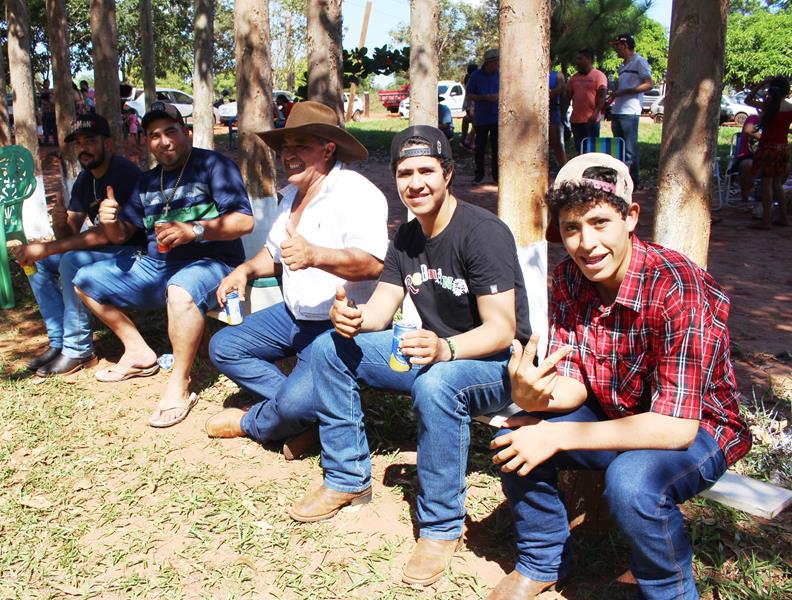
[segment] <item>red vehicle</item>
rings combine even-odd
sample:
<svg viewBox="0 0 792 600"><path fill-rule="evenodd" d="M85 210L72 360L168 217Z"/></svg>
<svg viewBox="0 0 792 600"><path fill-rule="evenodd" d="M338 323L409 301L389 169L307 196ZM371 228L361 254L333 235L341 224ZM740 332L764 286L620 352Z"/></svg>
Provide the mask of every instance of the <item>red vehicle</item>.
<svg viewBox="0 0 792 600"><path fill-rule="evenodd" d="M378 96L380 101L387 110L392 113L397 113L399 109L399 105L402 100L409 97L409 84L405 84L398 89L390 90L383 90L378 92Z"/></svg>

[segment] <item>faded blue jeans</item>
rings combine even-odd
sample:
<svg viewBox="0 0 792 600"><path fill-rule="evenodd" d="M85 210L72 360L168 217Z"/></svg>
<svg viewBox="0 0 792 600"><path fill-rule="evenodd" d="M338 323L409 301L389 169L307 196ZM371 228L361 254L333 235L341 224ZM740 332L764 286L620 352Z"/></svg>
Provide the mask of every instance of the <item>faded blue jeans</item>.
<svg viewBox="0 0 792 600"><path fill-rule="evenodd" d="M317 400L325 487L342 492L359 492L371 485L371 464L360 400L360 384L411 394L418 423L417 467L419 486L417 501L417 514L421 537L450 541L461 536L465 514L466 468L470 440L469 425L471 417L499 410L511 402L506 352L488 359L441 362L421 368L415 366L408 372L395 372L389 366L393 331L387 331L363 333L350 340L331 332L321 336L313 343L312 370Z"/></svg>
<svg viewBox="0 0 792 600"><path fill-rule="evenodd" d="M217 368L232 380L257 398L258 402L244 415L240 426L247 436L261 443L284 439L296 435L316 423L315 391L310 366L311 350L314 339L332 327L330 320L316 321L297 320L282 302L264 310L258 311L246 317L242 324L224 328L212 337L209 347L210 358ZM297 356L297 363L287 378L273 362L292 356Z"/></svg>
<svg viewBox="0 0 792 600"><path fill-rule="evenodd" d="M54 348L62 348L62 354L70 358L87 358L93 354L92 333L92 326L90 313L77 296L74 290L73 280L78 270L85 266L123 256L131 256L141 248L133 246L106 246L95 249L70 251L63 254L52 255L36 263L37 273L28 278L46 327L50 346Z"/></svg>
<svg viewBox="0 0 792 600"><path fill-rule="evenodd" d="M639 182L639 162L638 135L640 116L628 114L611 114L611 121L612 131L614 136L623 138L625 143L625 162L629 168L631 177L635 188L637 189Z"/></svg>
<svg viewBox="0 0 792 600"><path fill-rule="evenodd" d="M567 575L570 563L569 529L566 511L557 488L558 469L605 470L605 496L611 516L630 546L632 571L639 585L641 597L653 600L690 600L698 598L692 567L692 548L678 505L713 485L727 469L723 453L711 435L701 427L692 445L687 450L575 451L558 453L524 477L501 472L503 487L508 499L514 522L518 555L516 570L524 576L540 581L555 581ZM570 414L550 416L549 421L593 422L606 419L598 407L587 404ZM502 429L497 435L503 435L510 430Z"/></svg>

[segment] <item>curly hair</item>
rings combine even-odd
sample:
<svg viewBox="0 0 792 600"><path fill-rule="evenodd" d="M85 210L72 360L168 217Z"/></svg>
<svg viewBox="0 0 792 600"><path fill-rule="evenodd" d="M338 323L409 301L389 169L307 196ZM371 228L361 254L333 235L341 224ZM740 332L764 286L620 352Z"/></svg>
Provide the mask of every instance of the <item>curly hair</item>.
<svg viewBox="0 0 792 600"><path fill-rule="evenodd" d="M546 198L551 220L558 224L559 215L562 210L571 209L577 211L590 208L603 202L609 204L625 218L628 210L628 203L620 197L605 191L585 182L576 182L566 181L548 191ZM582 174L585 179L597 180L613 184L617 182L617 172L607 167L589 167Z"/></svg>

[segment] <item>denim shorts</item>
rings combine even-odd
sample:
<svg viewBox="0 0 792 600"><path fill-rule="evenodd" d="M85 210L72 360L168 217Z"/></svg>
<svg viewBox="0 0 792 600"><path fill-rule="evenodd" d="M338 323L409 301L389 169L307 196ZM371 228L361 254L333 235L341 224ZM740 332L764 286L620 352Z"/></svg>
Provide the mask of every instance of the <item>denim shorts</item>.
<svg viewBox="0 0 792 600"><path fill-rule="evenodd" d="M145 255L134 255L92 264L80 269L74 279L74 285L100 304L110 304L123 309L149 310L166 307L168 286L177 286L188 292L199 309L203 314L218 307L215 293L222 279L231 272L232 268L222 261L206 258L194 260L174 261L159 260Z"/></svg>

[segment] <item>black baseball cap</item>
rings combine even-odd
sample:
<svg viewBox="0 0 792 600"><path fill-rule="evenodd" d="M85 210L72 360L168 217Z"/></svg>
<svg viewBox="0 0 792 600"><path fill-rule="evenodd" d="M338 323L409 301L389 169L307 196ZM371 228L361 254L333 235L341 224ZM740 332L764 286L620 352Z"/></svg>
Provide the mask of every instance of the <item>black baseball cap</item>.
<svg viewBox="0 0 792 600"><path fill-rule="evenodd" d="M172 104L159 100L157 100L151 104L150 110L143 115L142 123L143 129L146 130L151 122L158 119L165 118L173 120L183 126L185 124L182 116L178 109Z"/></svg>
<svg viewBox="0 0 792 600"><path fill-rule="evenodd" d="M96 113L85 113L77 116L73 123L70 131L63 140L68 143L74 141L78 134L95 135L100 135L109 138L111 134L108 122L104 117Z"/></svg>
<svg viewBox="0 0 792 600"><path fill-rule="evenodd" d="M438 128L427 125L415 125L407 128L397 134L393 139L391 146L391 166L393 170L401 159L416 156L431 156L436 158L453 160L452 150L446 135ZM428 142L427 146L402 148L406 141L413 137L423 138Z"/></svg>

